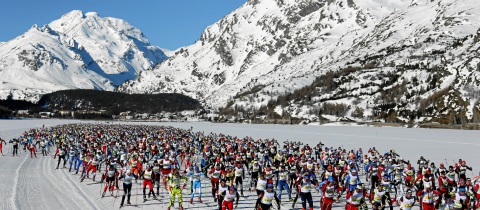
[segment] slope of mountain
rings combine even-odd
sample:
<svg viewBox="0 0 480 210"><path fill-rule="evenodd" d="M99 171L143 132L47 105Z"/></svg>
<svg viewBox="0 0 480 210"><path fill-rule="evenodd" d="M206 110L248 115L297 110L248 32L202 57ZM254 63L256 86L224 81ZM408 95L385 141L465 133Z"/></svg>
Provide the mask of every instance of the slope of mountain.
<svg viewBox="0 0 480 210"><path fill-rule="evenodd" d="M318 119L319 111L332 104L345 106L341 112L324 112L333 119L344 117L362 120L401 121L420 121L438 119L442 122L455 123L479 120L477 96L480 89L480 60L478 54L480 42L480 2L473 0L361 0L251 0L207 29L195 44L178 50L174 55L151 71L141 73L136 80L127 82L119 87L120 91L132 93L141 92L174 92L187 94L217 108L225 106L243 111L257 110L268 105L268 110L278 116L300 117L313 120ZM309 95L295 99L284 97L303 87L310 87ZM277 98L287 102L277 103ZM356 110L361 110L363 115L358 115Z"/></svg>
<svg viewBox="0 0 480 210"><path fill-rule="evenodd" d="M1 45L0 46L0 98L12 97L16 99L35 101L43 94L61 89L87 89L112 90L125 81L136 78L139 72L150 69L167 58L159 48L152 46L140 30L122 20L108 17L102 18L95 13L91 12L85 14L80 11L73 11L42 27L34 26L22 35Z"/></svg>
<svg viewBox="0 0 480 210"><path fill-rule="evenodd" d="M171 50L163 48L160 48L161 51L168 57L172 57L174 54L175 56L176 50Z"/></svg>

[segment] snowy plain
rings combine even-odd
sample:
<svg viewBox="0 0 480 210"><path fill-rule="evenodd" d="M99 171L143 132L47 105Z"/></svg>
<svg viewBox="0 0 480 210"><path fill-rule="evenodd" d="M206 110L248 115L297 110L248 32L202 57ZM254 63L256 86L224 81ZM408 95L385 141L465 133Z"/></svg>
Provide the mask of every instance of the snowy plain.
<svg viewBox="0 0 480 210"><path fill-rule="evenodd" d="M313 145L321 141L327 146L337 147L342 146L348 149L355 149L362 148L365 152L372 147L376 147L379 152L383 153L393 149L405 159L415 163L421 155L438 165L446 162L447 167L460 158L467 161L467 165L473 167L473 174L466 174L470 177L478 173L480 164L478 153L480 149L479 131L430 129L386 127L342 126L270 125L232 124L220 124L201 122L187 123L125 122L120 123L167 125L199 131L222 133L240 137L250 136L255 139L262 138L275 138L281 143L286 140L302 141L306 144ZM100 189L102 185L94 183L89 179L80 184L79 176L69 172L64 169L55 170L56 162L52 157L43 157L37 153L38 159L31 159L27 153L20 149L18 157L12 157L9 153L11 144L7 144L3 149L5 156L0 156L0 165L2 169L0 176L1 198L0 209L118 209L122 192L118 193L119 197L115 199L108 195L104 198L100 198ZM1 120L0 125L0 137L8 141L30 128L45 126L51 126L68 123L107 123L98 121L58 120ZM137 205L125 207L121 209L167 209L168 193L161 189L159 200L142 202L140 183L133 187L132 203ZM184 209L217 209L211 197L209 184L204 180L202 190L204 202L200 204L195 199L193 204L189 204L189 190L183 190ZM246 198L241 198L237 209L253 209L254 193L246 191ZM282 209L291 209L291 203L285 200L287 197L284 193L283 197ZM315 209L319 209L320 196L314 192L314 201ZM344 202L333 205L335 209L344 208ZM296 205L296 209L301 209L300 199ZM393 209L399 209L396 205Z"/></svg>

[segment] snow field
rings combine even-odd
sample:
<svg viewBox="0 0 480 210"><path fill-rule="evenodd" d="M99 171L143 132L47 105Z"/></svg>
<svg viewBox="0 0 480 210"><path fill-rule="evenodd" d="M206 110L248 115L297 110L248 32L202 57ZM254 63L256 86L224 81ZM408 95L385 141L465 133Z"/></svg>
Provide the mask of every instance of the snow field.
<svg viewBox="0 0 480 210"><path fill-rule="evenodd" d="M302 141L306 144L314 145L320 140L327 146L337 147L342 145L346 148L357 149L361 147L365 152L374 145L381 154L392 148L405 159L415 163L411 165L416 167L416 160L422 155L427 159L435 162L437 166L447 160L447 166L460 158L464 159L474 170L471 174L467 173L468 178L478 173L480 162L476 157L480 144L477 140L479 132L475 131L393 128L387 127L313 126L226 124L198 123L164 123L140 122L144 124L169 125L186 129L193 127L193 131L199 131L223 133L240 137L251 136L255 139L262 138L275 138L281 143L286 140ZM80 176L68 171L68 161L66 169L62 169L62 162L59 169L55 170L57 162L51 156L43 157L37 152L38 159L31 159L28 153L20 149L19 153L20 157L10 157L10 144L6 144L3 151L6 156L0 156L0 161L3 171L0 175L0 197L5 199L0 205L0 209L118 209L123 191L119 191L117 199L113 197L107 192L106 197L100 198L104 185L95 183L90 179L80 182ZM7 141L18 136L29 128L70 123L106 123L102 122L69 120L9 120L0 122L0 136ZM121 209L166 209L169 199L168 193L161 187L159 200L149 200L143 204L142 198L141 179L133 186L131 201L134 206L127 206ZM203 203L198 203L196 194L192 205L188 203L190 196L190 183L183 191L183 205L185 209L218 209L211 196L210 180L206 179L202 182L202 197ZM256 198L256 193L247 191L251 177L247 176L244 182L244 189L245 198L241 198L237 209L252 209ZM287 202L288 197L284 191L282 198L282 204L281 209L291 209L291 202ZM320 195L315 192L313 196L315 209L319 209ZM339 203L334 204L334 209L343 209L345 202L343 197ZM296 202L296 209L301 209L301 199ZM178 200L174 209L178 208ZM130 124L135 122L121 122ZM400 209L397 205L393 209ZM97 181L101 180L98 174ZM113 195L117 195L116 189ZM365 178L361 177L364 183Z"/></svg>

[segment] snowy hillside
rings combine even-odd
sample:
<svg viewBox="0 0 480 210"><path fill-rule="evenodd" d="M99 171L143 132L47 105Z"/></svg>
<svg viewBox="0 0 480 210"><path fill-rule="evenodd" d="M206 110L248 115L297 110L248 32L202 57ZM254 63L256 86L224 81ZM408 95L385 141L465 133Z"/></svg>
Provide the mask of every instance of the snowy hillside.
<svg viewBox="0 0 480 210"><path fill-rule="evenodd" d="M169 59L150 72L144 72L135 80L122 85L118 90L133 93L175 92L186 94L201 100L214 107L222 107L227 104L245 109L257 108L282 95L311 84L319 76L317 83L308 100L292 101L271 108L276 114L318 120L318 112L326 103L346 105L343 114L335 114L332 119L344 117L362 120L399 121L404 122L430 120L434 117L442 116L442 122L457 123L479 120L476 98L480 85L478 72L480 68L478 54L480 36L477 32L480 27L480 2L473 0L384 0L331 0L325 1L303 0L250 0L241 7L205 30L201 38L193 45L180 49ZM326 77L328 72L338 72L330 78ZM362 115L352 113L356 110L362 110Z"/></svg>
<svg viewBox="0 0 480 210"><path fill-rule="evenodd" d="M175 55L176 50L171 50L163 48L160 48L161 51L168 57L173 57L171 56Z"/></svg>
<svg viewBox="0 0 480 210"><path fill-rule="evenodd" d="M126 80L134 79L142 71L151 69L156 65L166 59L165 54L157 47L151 46L148 40L139 29L132 26L123 20L109 17L101 18L96 13L90 12L85 14L80 11L73 11L42 27L34 26L22 35L5 43L0 45L0 98L11 96L15 99L21 99L33 101L38 100L40 95L62 89L89 89L112 90Z"/></svg>

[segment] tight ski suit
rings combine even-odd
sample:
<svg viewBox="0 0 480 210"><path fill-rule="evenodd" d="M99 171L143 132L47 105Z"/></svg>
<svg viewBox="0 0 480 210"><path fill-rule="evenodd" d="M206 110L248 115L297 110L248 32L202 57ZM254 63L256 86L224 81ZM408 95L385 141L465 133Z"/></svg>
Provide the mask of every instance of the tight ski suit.
<svg viewBox="0 0 480 210"><path fill-rule="evenodd" d="M127 204L130 204L131 191L132 187L132 180L135 178L132 172L128 176L129 172L128 172L122 176L121 177L120 179L124 179L123 185L124 193L122 196L122 200L120 206L123 206L125 199L126 196L127 198Z"/></svg>
<svg viewBox="0 0 480 210"><path fill-rule="evenodd" d="M177 196L179 200L179 205L182 206L183 201L182 192L181 192L186 185L187 179L186 177L181 176L177 175L177 176L172 175L168 177L167 180L169 182L170 200L168 207L169 208L174 205L175 199ZM183 181L183 184L180 183Z"/></svg>

